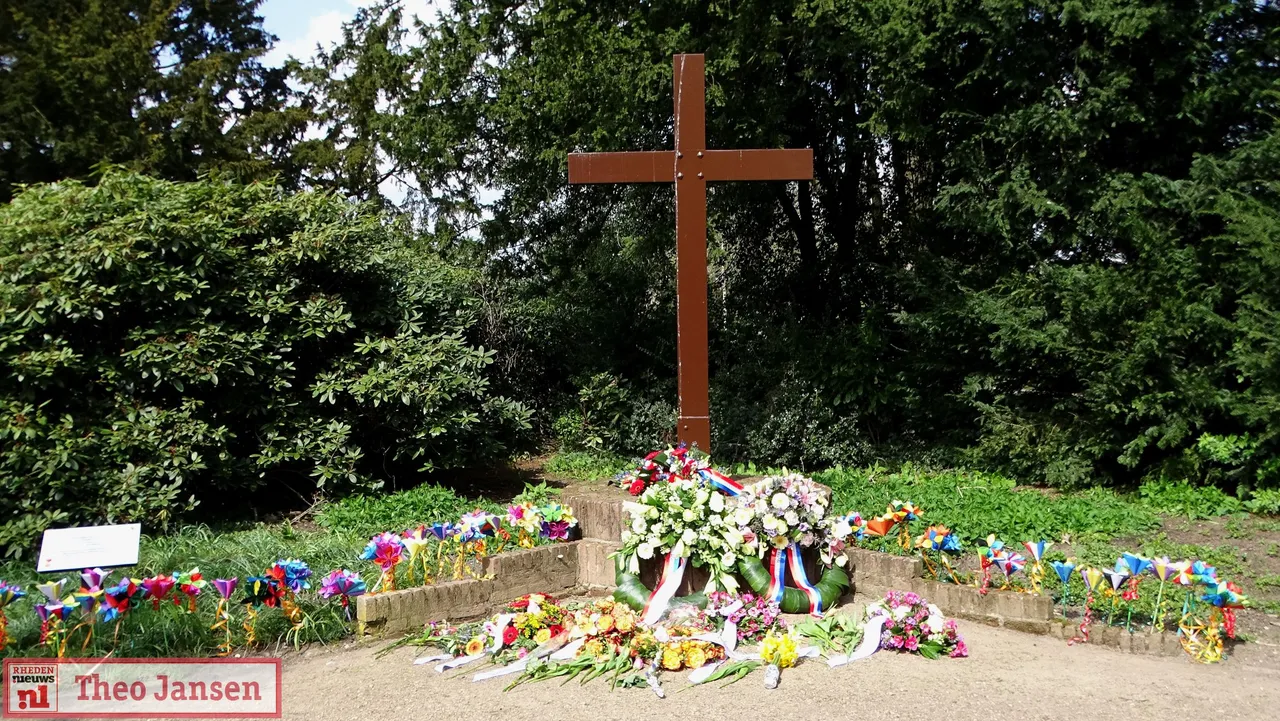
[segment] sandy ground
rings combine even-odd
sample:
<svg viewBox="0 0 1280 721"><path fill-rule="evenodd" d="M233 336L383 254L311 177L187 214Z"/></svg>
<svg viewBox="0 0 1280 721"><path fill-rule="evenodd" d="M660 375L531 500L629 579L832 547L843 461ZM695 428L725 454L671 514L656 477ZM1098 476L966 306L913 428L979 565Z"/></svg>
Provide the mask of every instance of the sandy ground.
<svg viewBox="0 0 1280 721"><path fill-rule="evenodd" d="M774 721L890 717L897 719L1079 719L1251 719L1274 718L1280 705L1280 649L1254 646L1217 666L1200 666L1183 657L1163 658L1129 655L963 622L959 623L970 649L971 658L934 660L882 651L866 660L835 670L815 660L784 672L779 689L765 691L761 671L728 688L698 687L681 693L685 674L663 674L668 697L662 701L646 688L611 691L605 683L560 685L558 680L526 685L504 694L502 678L473 684L468 676L435 673L433 666L410 663L419 650L405 647L381 659L372 658L379 645L367 644L308 652L286 660L284 671L284 716L288 719L329 720L432 717L518 721L677 719L770 719Z"/></svg>

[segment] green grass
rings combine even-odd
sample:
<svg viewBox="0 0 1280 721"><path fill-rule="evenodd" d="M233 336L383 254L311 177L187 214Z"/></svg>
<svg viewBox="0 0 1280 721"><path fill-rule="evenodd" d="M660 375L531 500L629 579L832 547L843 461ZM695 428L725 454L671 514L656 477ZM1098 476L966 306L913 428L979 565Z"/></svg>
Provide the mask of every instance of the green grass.
<svg viewBox="0 0 1280 721"><path fill-rule="evenodd" d="M552 477L573 480L599 480L612 478L622 471L634 465L634 460L611 454L587 452L560 452L549 458L543 467L546 474Z"/></svg>
<svg viewBox="0 0 1280 721"><path fill-rule="evenodd" d="M371 586L379 574L375 565L357 558L370 535L385 530L398 531L415 524L455 518L478 505L496 511L496 505L463 498L445 488L423 485L408 491L380 496L359 496L333 503L322 510L317 519L323 530L298 530L287 523L223 529L189 525L168 536L143 538L138 566L116 570L107 581L113 583L124 575L139 578L199 567L205 579L257 576L279 558L301 558L313 569L312 590L301 595L300 606L310 618L300 638L301 642L325 642L340 638L350 632L338 602L325 602L316 595L321 578L334 568L345 567L359 572ZM197 613L189 614L171 603L162 604L157 612L147 602L125 616L115 653L120 656L211 656L220 639L208 627L213 622L217 596L211 585L199 596ZM69 590L80 586L77 572L38 575L31 561L10 561L0 565L0 579L23 586L31 594L6 608L11 640L2 656L49 656L47 649L38 645L40 626L32 604L40 598L34 587L37 583L67 577ZM256 630L260 641L272 647L280 643L289 625L278 610L263 608ZM94 642L81 654L79 634L68 646L68 655L102 655L112 650L111 626L97 623ZM238 603L242 590L233 597L233 624L237 644L242 637L243 606Z"/></svg>
<svg viewBox="0 0 1280 721"><path fill-rule="evenodd" d="M814 474L814 479L833 488L833 508L844 512L858 510L866 519L883 513L892 500L912 501L925 512L917 533L927 524L940 523L950 527L970 549L992 532L1013 546L1029 540L1072 541L1095 541L1142 534L1160 526L1159 514L1130 497L1100 489L1076 493L1044 493L1037 490L1017 490L1015 481L996 474L958 470L931 471L907 465L893 474L880 468L834 469Z"/></svg>

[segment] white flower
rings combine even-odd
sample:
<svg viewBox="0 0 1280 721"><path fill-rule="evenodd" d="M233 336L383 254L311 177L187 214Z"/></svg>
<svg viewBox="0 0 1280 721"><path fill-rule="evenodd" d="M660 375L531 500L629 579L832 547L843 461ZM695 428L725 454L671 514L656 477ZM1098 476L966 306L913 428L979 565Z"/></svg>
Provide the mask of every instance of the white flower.
<svg viewBox="0 0 1280 721"><path fill-rule="evenodd" d="M735 564L737 559L735 554L731 551L728 551L723 554L720 559L721 565L726 568L731 568Z"/></svg>
<svg viewBox="0 0 1280 721"><path fill-rule="evenodd" d="M725 505L724 496L719 493L714 493L709 500L709 504L710 510L714 513L721 513L724 509Z"/></svg>
<svg viewBox="0 0 1280 721"><path fill-rule="evenodd" d="M683 519L686 523L691 523L695 520L696 516L693 510L685 509L682 515Z"/></svg>
<svg viewBox="0 0 1280 721"><path fill-rule="evenodd" d="M655 507L651 506L646 510L645 516L651 519L655 519L659 517L659 510Z"/></svg>
<svg viewBox="0 0 1280 721"><path fill-rule="evenodd" d="M639 534L643 533L647 525L644 518L640 517L637 517L632 520L631 527L632 533Z"/></svg>
<svg viewBox="0 0 1280 721"><path fill-rule="evenodd" d="M681 536L681 539L687 547L691 546L697 541L697 533L692 529L685 529Z"/></svg>
<svg viewBox="0 0 1280 721"><path fill-rule="evenodd" d="M649 530L651 534L658 536L662 535L666 529L666 526L662 523L655 523L650 526Z"/></svg>
<svg viewBox="0 0 1280 721"><path fill-rule="evenodd" d="M703 505L707 503L709 499L709 493L704 489L699 488L695 495L696 505Z"/></svg>
<svg viewBox="0 0 1280 721"><path fill-rule="evenodd" d="M650 543L646 542L640 544L637 549L637 555L642 559L648 560L653 558L655 551L655 547Z"/></svg>
<svg viewBox="0 0 1280 721"><path fill-rule="evenodd" d="M799 518L798 514L794 511L787 511L784 515L784 519L789 526L796 526L799 522Z"/></svg>
<svg viewBox="0 0 1280 721"><path fill-rule="evenodd" d="M771 503L774 508L781 509L787 508L790 503L790 499L783 493L776 493L772 496Z"/></svg>

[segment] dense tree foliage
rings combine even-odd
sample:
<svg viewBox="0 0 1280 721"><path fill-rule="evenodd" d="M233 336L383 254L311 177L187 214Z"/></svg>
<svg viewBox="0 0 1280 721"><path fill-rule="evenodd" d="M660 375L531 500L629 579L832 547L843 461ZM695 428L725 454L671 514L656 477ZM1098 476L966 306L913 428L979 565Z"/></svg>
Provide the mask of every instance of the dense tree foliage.
<svg viewBox="0 0 1280 721"><path fill-rule="evenodd" d="M270 184L241 185L214 180L174 183L113 172L92 188L76 182L33 187L0 208L0 360L6 380L0 390L0 546L25 542L52 522L100 519L162 523L193 503L239 506L245 490L287 487L298 493L377 485L398 473L503 457L513 436L528 425L528 411L490 392L486 375L493 354L468 339L476 311L464 278L411 245L403 232L366 207L323 193L286 194Z"/></svg>
<svg viewBox="0 0 1280 721"><path fill-rule="evenodd" d="M1233 490L1280 482L1280 5L1259 0L753 0L749 2L455 1L436 17L410 19L393 0L363 9L315 63L264 70L257 59L269 43L250 0L155 4L58 2L8 4L0 23L0 185L86 175L101 160L119 161L169 179L189 179L208 167L242 178L278 174L281 188L319 188L386 207L389 178L416 187L402 203L418 236L411 256L398 229L324 195L285 196L275 187L197 183L189 189L121 175L111 196L78 185L31 190L8 210L8 237L45 237L42 264L55 262L54 235L99 243L104 218L143 217L182 202L205 208L180 224L187 239L260 232L287 244L307 241L241 223L270 198L282 228L312 228L312 206L343 214L363 230L314 232L359 243L392 243L374 282L329 275L243 277L259 256L228 256L220 270L245 288L340 297L357 324L322 352L308 349L289 389L275 391L266 368L253 367L252 398L280 395L276 411L259 411L234 393L199 396L199 410L147 423L191 425L180 448L209 483L260 470L385 477L368 466L390 454L452 463L448 449L492 446L525 417L501 395L527 404L543 432L572 444L635 452L671 433L674 410L674 220L669 186L568 187L564 155L572 151L670 148L672 53L706 53L711 147L813 147L814 183L732 183L712 187L710 221L713 438L717 456L809 466L943 452L1063 486L1161 475L1214 480ZM58 428L75 393L44 391L24 364L67 371L63 351L7 314L5 333L24 333L5 350L28 395L7 395ZM399 374L435 373L426 362L479 362L492 351L493 366L454 377L468 389L418 421L381 415ZM121 355L143 337L93 351L106 374L71 422L116 428L122 398L157 380L146 363ZM431 350L376 340L414 303L424 304ZM172 305L170 285L133 279L134 316ZM70 282L56 293L93 296L102 268L67 255ZM53 214L53 197L115 204L106 216ZM92 467L105 474L161 461L101 452ZM11 271L6 259L6 298L28 298L26 276ZM194 199L223 193L230 211L217 217ZM257 343L246 312L225 329ZM246 352L227 340L225 379ZM470 414L493 414L495 434L479 433ZM165 414L186 413L166 379ZM430 300L383 300L425 286ZM373 354L390 354L376 370L358 365ZM77 359L77 380L100 371ZM101 496L92 512L119 515ZM189 389L201 383L161 367Z"/></svg>
<svg viewBox="0 0 1280 721"><path fill-rule="evenodd" d="M436 21L407 30L394 4L366 11L328 60L334 81L371 99L345 118L422 186L429 210L457 225L491 187L499 193L481 230L493 329L508 389L533 399L546 387L561 389L562 431L594 423L614 426L612 435L588 427L583 439L622 438L613 406L620 386L645 418L669 420L673 353L671 190L658 187L566 187L566 152L670 147L670 54L705 51L709 76L708 140L713 147L814 147L817 179L813 184L727 184L712 190L713 397L718 452L797 464L864 460L885 447L948 443L1064 485L1157 471L1206 472L1216 463L1250 484L1273 474L1277 446L1276 317L1275 121L1280 89L1280 8L1265 2L765 0L747 3L568 1L457 3ZM599 372L620 377L622 386L599 383Z"/></svg>
<svg viewBox="0 0 1280 721"><path fill-rule="evenodd" d="M100 162L124 164L169 178L190 179L213 167L251 178L283 170L291 177L290 147L307 125L307 106L287 107L286 71L266 68L259 61L275 38L263 30L256 10L261 0L8 0L0 5L0 202L12 196L13 185L87 176Z"/></svg>

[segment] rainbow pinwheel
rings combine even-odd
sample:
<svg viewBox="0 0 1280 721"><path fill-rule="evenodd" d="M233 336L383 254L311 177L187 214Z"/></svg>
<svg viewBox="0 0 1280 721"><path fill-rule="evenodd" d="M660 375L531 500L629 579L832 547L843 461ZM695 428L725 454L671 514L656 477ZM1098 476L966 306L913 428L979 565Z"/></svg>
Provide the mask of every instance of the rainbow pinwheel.
<svg viewBox="0 0 1280 721"><path fill-rule="evenodd" d="M1026 560L1021 554L1014 552L1004 553L997 561L997 564L1006 575L1006 586L1010 576L1022 570L1026 564Z"/></svg>
<svg viewBox="0 0 1280 721"><path fill-rule="evenodd" d="M197 567L185 572L176 572L172 575L175 580L177 590L188 597L188 605L187 609L189 613L195 613L197 608L197 597L208 584ZM174 602L178 604L179 600L175 595Z"/></svg>
<svg viewBox="0 0 1280 721"><path fill-rule="evenodd" d="M99 589L106 578L112 572L97 568L92 569L84 569L80 574L82 581L82 588L89 589Z"/></svg>
<svg viewBox="0 0 1280 721"><path fill-rule="evenodd" d="M947 570L952 581L959 584L959 581L946 558L945 553L955 553L959 551L960 546L958 538L944 525L936 524L928 527L923 534L917 538L915 545L920 550L923 563L935 579L940 580L940 576L929 553L931 551L939 554L939 560Z"/></svg>
<svg viewBox="0 0 1280 721"><path fill-rule="evenodd" d="M59 580L37 584L36 589L47 598L50 604L58 604L60 599L67 584L67 579L59 579Z"/></svg>
<svg viewBox="0 0 1280 721"><path fill-rule="evenodd" d="M7 618L5 614L5 607L17 600L26 596L26 592L19 587L0 580L0 651L3 651L6 646L8 641L7 630Z"/></svg>
<svg viewBox="0 0 1280 721"><path fill-rule="evenodd" d="M564 541L568 540L571 526L568 521L544 521L542 522L541 535L545 538L552 541Z"/></svg>
<svg viewBox="0 0 1280 721"><path fill-rule="evenodd" d="M899 543L904 550L908 550L911 546L910 533L910 522L923 516L923 511L909 501L905 502L894 500L888 509L886 515L891 515L896 523L900 524L900 536Z"/></svg>
<svg viewBox="0 0 1280 721"><path fill-rule="evenodd" d="M1238 586L1231 582L1220 582L1208 587L1205 593L1201 595L1201 600L1219 608L1242 608L1246 603L1247 599Z"/></svg>
<svg viewBox="0 0 1280 721"><path fill-rule="evenodd" d="M384 532L373 537L363 550L361 559L373 561L381 570L381 577L372 592L395 590L395 566L404 560L404 546L400 536L390 532Z"/></svg>
<svg viewBox="0 0 1280 721"><path fill-rule="evenodd" d="M142 580L141 585L144 591L143 598L151 600L153 605L153 609L159 609L161 601L167 598L176 584L174 577L170 575L159 574Z"/></svg>
<svg viewBox="0 0 1280 721"><path fill-rule="evenodd" d="M475 542L494 535L499 527L498 517L480 509L462 515L459 524L459 539L464 542Z"/></svg>
<svg viewBox="0 0 1280 721"><path fill-rule="evenodd" d="M431 535L427 532L426 525L421 525L417 528L406 530L402 537L402 543L408 555L408 561L407 565L409 584L414 585L414 570L420 556L422 556L423 584L431 584L431 575L428 570L424 551L431 542Z"/></svg>
<svg viewBox="0 0 1280 721"><path fill-rule="evenodd" d="M1192 563L1191 572L1197 579L1200 583L1209 584L1216 584L1218 580L1216 568L1208 565L1201 561L1197 560Z"/></svg>
<svg viewBox="0 0 1280 721"><path fill-rule="evenodd" d="M92 640L94 632L94 624L97 618L95 611L104 597L104 593L102 589L91 590L83 588L73 593L63 600L63 607L71 606L81 612L81 620L76 626L66 633L64 644L80 629L85 627L86 631L81 649L85 651Z"/></svg>
<svg viewBox="0 0 1280 721"><path fill-rule="evenodd" d="M1175 569L1175 573L1173 577L1174 582L1183 587L1189 587L1196 583L1196 578L1192 571L1192 563L1189 561L1183 561L1172 565Z"/></svg>
<svg viewBox="0 0 1280 721"><path fill-rule="evenodd" d="M347 619L350 620L350 611L349 607L350 599L364 594L366 590L365 583L358 574L344 569L336 569L323 579L319 593L321 597L327 599L338 596Z"/></svg>
<svg viewBox="0 0 1280 721"><path fill-rule="evenodd" d="M139 595L140 589L137 583L132 578L124 577L115 585L104 589L103 603L98 607L98 612L104 622L117 621L116 632L118 638L119 623L124 615L135 605L140 601Z"/></svg>
<svg viewBox="0 0 1280 721"><path fill-rule="evenodd" d="M268 607L278 607L286 590L277 580L265 576L247 577L244 588L245 595L241 602L246 610L246 618L243 624L246 634L245 641L246 645L252 645L256 643L256 621L258 610L264 605Z"/></svg>
<svg viewBox="0 0 1280 721"><path fill-rule="evenodd" d="M1108 626L1112 623L1115 611L1118 604L1119 592L1124 583L1131 577L1123 560L1118 560L1114 569L1102 569L1102 572L1110 584L1113 593L1107 621Z"/></svg>
<svg viewBox="0 0 1280 721"><path fill-rule="evenodd" d="M218 646L218 656L223 657L230 655L232 648L232 637L230 625L229 601L236 588L239 580L235 577L228 579L214 579L213 584L215 589L219 596L215 613L215 622L209 629L215 631L220 630L224 631L223 641Z"/></svg>
<svg viewBox="0 0 1280 721"><path fill-rule="evenodd" d="M1070 579L1072 574L1076 567L1072 558L1065 561L1054 561L1049 564L1054 570L1060 579L1062 587L1062 600L1064 612L1068 603Z"/></svg>
<svg viewBox="0 0 1280 721"><path fill-rule="evenodd" d="M1157 596L1156 606L1154 612L1153 628L1157 631L1163 631L1164 625L1163 593L1166 582L1176 577L1179 571L1179 565L1170 561L1168 556L1151 559L1149 567L1150 573L1160 581Z"/></svg>
<svg viewBox="0 0 1280 721"><path fill-rule="evenodd" d="M544 537L554 541L561 541L568 540L571 529L577 526L578 522L571 508L558 503L553 503L538 508L538 512L542 519L541 530Z"/></svg>
<svg viewBox="0 0 1280 721"><path fill-rule="evenodd" d="M1032 586L1032 591L1038 593L1042 582L1044 573L1042 561L1045 551L1054 544L1047 541L1042 540L1040 541L1027 541L1023 543L1033 561L1032 567L1027 574Z"/></svg>
<svg viewBox="0 0 1280 721"><path fill-rule="evenodd" d="M1089 567L1082 567L1078 571L1086 587L1085 612L1079 628L1080 636L1071 639L1071 644L1078 641L1089 642L1090 628L1093 619L1092 610L1093 594L1103 588L1104 576L1103 572L1095 568Z"/></svg>
<svg viewBox="0 0 1280 721"><path fill-rule="evenodd" d="M268 571L266 575L274 579L285 589L295 594L310 588L309 580L313 573L306 562L295 559L280 559Z"/></svg>
<svg viewBox="0 0 1280 721"><path fill-rule="evenodd" d="M1138 555L1126 552L1122 554L1121 559L1124 563L1131 576L1138 577L1153 565L1151 560Z"/></svg>

